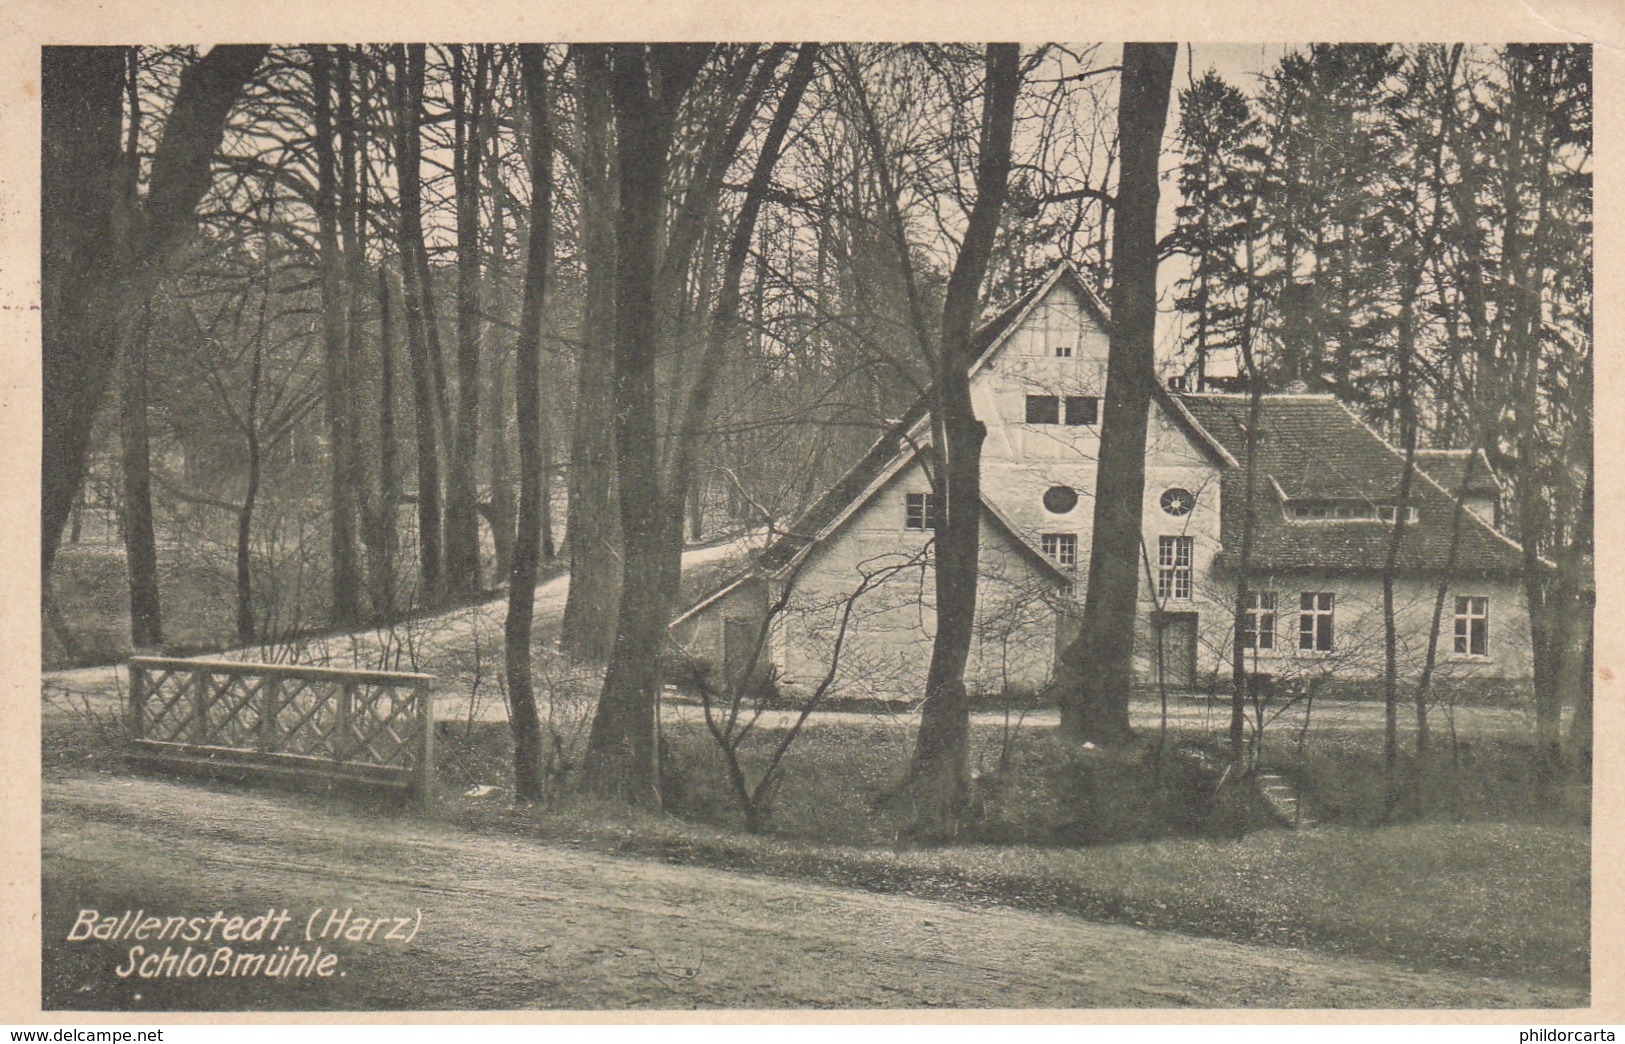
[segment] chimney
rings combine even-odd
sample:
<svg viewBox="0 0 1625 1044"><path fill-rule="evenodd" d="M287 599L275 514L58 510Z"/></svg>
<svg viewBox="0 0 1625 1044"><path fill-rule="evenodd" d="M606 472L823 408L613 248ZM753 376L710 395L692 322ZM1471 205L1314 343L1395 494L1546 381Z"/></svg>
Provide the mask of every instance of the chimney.
<svg viewBox="0 0 1625 1044"><path fill-rule="evenodd" d="M1289 394L1307 394L1308 390L1308 386L1306 382L1302 380L1294 380L1287 385L1285 391Z"/></svg>

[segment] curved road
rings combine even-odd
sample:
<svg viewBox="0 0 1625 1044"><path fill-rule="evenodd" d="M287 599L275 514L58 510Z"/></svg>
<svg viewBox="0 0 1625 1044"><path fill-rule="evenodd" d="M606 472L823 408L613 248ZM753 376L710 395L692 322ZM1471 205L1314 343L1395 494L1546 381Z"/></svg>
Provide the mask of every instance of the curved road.
<svg viewBox="0 0 1625 1044"><path fill-rule="evenodd" d="M506 836L481 835L393 812L373 815L294 796L115 775L44 780L43 850L46 1007L141 1010L779 1008L1412 1007L1565 1007L1585 1004L1581 992L1446 973L1419 973L1381 962L1209 940L1046 914L873 894L780 879L610 856ZM116 917L128 909L164 916L252 915L288 911L281 944L304 941L306 926L348 909L354 918L422 918L411 942L389 941L397 922L385 920L370 941L317 940L338 956L329 978L142 979L115 975L136 942L65 939L86 908Z"/></svg>

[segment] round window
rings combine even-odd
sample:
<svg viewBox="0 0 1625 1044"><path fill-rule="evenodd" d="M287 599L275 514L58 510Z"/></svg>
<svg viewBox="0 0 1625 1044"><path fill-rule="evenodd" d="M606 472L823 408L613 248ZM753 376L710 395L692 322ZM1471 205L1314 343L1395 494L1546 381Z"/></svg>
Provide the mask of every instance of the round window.
<svg viewBox="0 0 1625 1044"><path fill-rule="evenodd" d="M1187 515L1193 510L1196 500L1195 495L1186 489L1175 487L1167 490L1162 493L1160 500L1161 509L1170 516L1181 517Z"/></svg>
<svg viewBox="0 0 1625 1044"><path fill-rule="evenodd" d="M1058 485L1047 490L1043 496L1042 501L1044 508L1052 514L1062 514L1072 511L1078 503L1078 493L1071 487Z"/></svg>

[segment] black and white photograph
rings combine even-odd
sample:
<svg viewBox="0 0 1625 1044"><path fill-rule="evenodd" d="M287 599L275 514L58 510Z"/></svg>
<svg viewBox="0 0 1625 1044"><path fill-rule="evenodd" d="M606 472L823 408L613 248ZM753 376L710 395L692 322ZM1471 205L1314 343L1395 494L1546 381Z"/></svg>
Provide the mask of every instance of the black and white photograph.
<svg viewBox="0 0 1625 1044"><path fill-rule="evenodd" d="M1574 34L1432 42L980 42L704 41L402 42L369 42L154 42L148 37L36 46L38 134L38 480L38 918L38 998L40 1013L541 1012L1226 1011L1545 1012L1558 1023L1593 1006L1593 737L1596 550L1592 43ZM32 702L35 666L8 664Z"/></svg>

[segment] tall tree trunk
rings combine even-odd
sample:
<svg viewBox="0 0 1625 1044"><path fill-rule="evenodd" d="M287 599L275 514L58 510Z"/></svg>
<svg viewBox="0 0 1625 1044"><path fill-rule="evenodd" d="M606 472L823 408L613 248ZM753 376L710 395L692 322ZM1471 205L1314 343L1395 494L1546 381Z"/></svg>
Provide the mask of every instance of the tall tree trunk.
<svg viewBox="0 0 1625 1044"><path fill-rule="evenodd" d="M148 378L152 305L147 303L121 364L120 420L125 513L124 535L130 593L132 648L156 651L162 644L161 607L157 570L156 539L152 507L148 418ZM139 85L139 48L132 47L127 50L126 111L126 143L124 155L123 201L127 214L135 214L139 205L140 138L142 119Z"/></svg>
<svg viewBox="0 0 1625 1044"><path fill-rule="evenodd" d="M264 326L262 314L261 329L256 333L249 379L249 397L243 423L249 458L245 493L238 512L236 554L236 628L239 642L245 645L252 643L257 636L253 600L251 545L253 519L261 481L262 451L259 424L259 405L263 371L263 348ZM270 267L267 262L266 274L269 281ZM269 282L264 292L270 294Z"/></svg>
<svg viewBox="0 0 1625 1044"><path fill-rule="evenodd" d="M347 279L339 238L338 189L332 115L332 57L326 46L311 47L315 121L314 142L318 171L316 212L319 228L325 404L329 441L331 587L331 623L338 628L357 626L361 619L361 575L357 538L357 492L354 486L354 436L350 406L352 377L349 364Z"/></svg>
<svg viewBox="0 0 1625 1044"><path fill-rule="evenodd" d="M552 181L552 141L545 45L526 45L520 45L521 70L528 100L531 144L531 218L522 315L515 353L516 419L519 439L520 495L508 590L508 610L505 626L505 662L515 756L516 798L531 801L541 795L538 761L541 732L532 680L531 637L543 515L541 434L545 421L541 413L541 334L551 233Z"/></svg>
<svg viewBox="0 0 1625 1044"><path fill-rule="evenodd" d="M680 586L684 515L688 488L707 440L703 430L728 338L718 338L713 303L715 269L710 263L719 231L715 213L729 163L737 154L787 46L777 44L758 62L758 48L752 44L733 65L721 97L742 99L721 107L701 123L696 133L702 141L679 203L673 210L656 279L657 337L666 345L678 347L685 355L676 369L684 378L665 383L662 415L669 418L662 457L662 558L657 580L661 600L669 606L677 599ZM747 200L740 216L749 208L752 225L756 208ZM780 111L786 120L794 112L781 102Z"/></svg>
<svg viewBox="0 0 1625 1044"><path fill-rule="evenodd" d="M1469 447L1467 460L1453 501L1450 538L1444 563L1435 589L1433 606L1423 664L1416 687L1413 700L1416 723L1416 752L1420 765L1428 751L1431 740L1428 711L1433 679L1437 666L1439 644L1446 603L1456 571L1462 533L1466 520L1466 504L1481 448L1480 437L1475 433Z"/></svg>
<svg viewBox="0 0 1625 1044"><path fill-rule="evenodd" d="M662 565L664 510L659 488L655 374L657 319L655 303L656 264L671 127L653 83L648 61L669 45L653 45L647 55L639 45L616 45L611 48L608 79L615 117L619 203L616 227L615 330L613 360L617 475L624 546L622 591L628 594L631 578L641 578L639 597L623 597L617 614L615 638L584 761L584 782L589 790L636 805L659 807L657 713L666 613L657 596Z"/></svg>
<svg viewBox="0 0 1625 1044"><path fill-rule="evenodd" d="M739 344L738 320L742 301L741 285L756 224L792 120L815 70L819 46L803 44L765 135L731 231L720 280L713 299L709 273L702 273L699 307L706 320L688 322L689 332L701 332L702 348L683 397L674 448L665 480L666 555L662 577L663 597L669 601L677 597L680 583L684 517L687 501L698 480L698 464L707 441L705 429L718 376L730 350ZM743 135L736 123L727 136L731 142ZM701 256L710 257L710 248L701 249Z"/></svg>
<svg viewBox="0 0 1625 1044"><path fill-rule="evenodd" d="M483 425L489 432L487 463L489 499L485 512L491 529L495 558L495 574L505 578L511 570L517 514L516 492L513 480L514 462L503 411L507 400L508 359L500 341L500 322L507 317L506 222L495 147L488 150L482 144L480 154L488 158L480 164L488 181L493 208L487 277L494 321L486 323L484 335L489 343L486 365L490 386L483 408L486 415ZM492 135L481 136L489 145Z"/></svg>
<svg viewBox="0 0 1625 1044"><path fill-rule="evenodd" d="M1463 49L1459 43L1446 54L1441 52L1437 132L1429 156L1430 166L1429 191L1433 212L1418 241L1404 251L1407 263L1401 290L1399 348L1406 358L1402 422L1407 426L1407 460L1413 460L1418 425L1410 360L1416 348L1418 323L1417 304L1427 263L1436 252L1446 209L1447 182L1444 157L1446 142L1450 139L1456 106L1455 77ZM1419 773L1430 741L1428 715L1429 690L1436 661L1438 636L1448 578L1454 574L1465 500L1478 453L1477 437L1470 446L1452 518L1452 533L1443 577L1437 593L1423 665L1413 696ZM1419 60L1415 73L1418 83L1426 87L1426 65ZM1420 773L1413 797L1419 812L1423 798Z"/></svg>
<svg viewBox="0 0 1625 1044"><path fill-rule="evenodd" d="M1243 523L1237 558L1237 579L1231 647L1232 657L1232 689L1228 738L1233 772L1245 770L1245 713L1250 690L1247 632L1252 630L1254 651L1261 640L1253 617L1252 558L1258 519L1257 489L1259 436L1263 407L1264 380L1254 350L1258 273L1255 227L1257 205L1250 202L1246 216L1245 265L1245 295L1237 344L1248 389L1248 415L1245 441Z"/></svg>
<svg viewBox="0 0 1625 1044"><path fill-rule="evenodd" d="M456 47L453 72L454 168L458 262L456 303L458 408L448 470L445 527L446 574L449 593L456 599L473 599L482 589L477 482L479 420L480 304L481 239L479 225L480 187L480 129L483 123L489 55L486 45L476 45L473 76L468 75L464 46Z"/></svg>
<svg viewBox="0 0 1625 1044"><path fill-rule="evenodd" d="M152 502L148 420L148 362L151 315L140 321L123 357L120 407L124 508L123 532L127 557L131 615L131 640L133 649L148 651L157 650L162 644L161 608L158 581L155 531Z"/></svg>
<svg viewBox="0 0 1625 1044"><path fill-rule="evenodd" d="M1400 386L1404 466L1396 496L1393 527L1381 577L1384 636L1384 664L1383 685L1384 707L1384 817L1391 817L1398 811L1401 795L1398 758L1399 750L1397 726L1399 698L1398 634L1395 599L1395 583L1398 576L1399 552L1408 522L1407 516L1416 469L1417 437L1418 426L1412 387L1413 345L1402 343L1400 347ZM1401 318L1401 327L1413 330L1413 317L1406 315ZM1409 312L1414 303L1407 300L1401 311Z"/></svg>
<svg viewBox="0 0 1625 1044"><path fill-rule="evenodd" d="M1124 49L1119 114L1120 183L1114 218L1109 356L1085 608L1080 636L1064 651L1059 673L1062 732L1070 737L1106 744L1123 743L1130 735L1128 707L1133 667L1134 630L1137 605L1137 556L1141 538L1145 456L1149 406L1154 386L1157 243L1158 163L1177 44L1127 44Z"/></svg>
<svg viewBox="0 0 1625 1044"><path fill-rule="evenodd" d="M964 675L974 633L979 575L979 541L982 510L980 455L987 428L972 409L969 370L974 358L972 335L1007 190L1016 100L1021 82L1019 46L995 43L986 48L984 97L976 176L976 199L947 288L933 376L933 429L941 439L936 445L938 513L933 560L936 594L936 627L919 731L908 778L913 811L906 832L922 841L945 841L958 834L969 783L969 701Z"/></svg>
<svg viewBox="0 0 1625 1044"><path fill-rule="evenodd" d="M374 471L365 418L372 404L367 395L365 352L366 306L376 298L368 274L367 247L369 212L367 147L364 128L369 124L368 101L364 70L350 46L337 47L338 129L341 144L339 214L345 263L348 310L346 362L350 375L347 403L351 420L349 470L351 487L357 502L357 533L365 550L366 592L373 619L386 620L392 614L393 560L384 523L386 491L382 466ZM383 456L383 419L380 413L377 430L379 456ZM380 329L380 353L387 351Z"/></svg>
<svg viewBox="0 0 1625 1044"><path fill-rule="evenodd" d="M615 475L614 380L612 370L616 252L614 216L617 210L617 179L613 172L611 112L602 50L577 47L577 131L581 146L581 241L586 283L576 368L576 389L569 462L566 537L570 555L570 579L561 630L561 648L574 658L589 663L606 663L611 650L619 601L621 535Z"/></svg>
<svg viewBox="0 0 1625 1044"><path fill-rule="evenodd" d="M421 601L433 605L444 596L439 444L431 359L440 353L423 239L421 183L421 129L425 58L423 44L396 47L396 146L399 189L399 249L413 393L417 489L417 529Z"/></svg>
<svg viewBox="0 0 1625 1044"><path fill-rule="evenodd" d="M1504 352L1512 359L1515 376L1510 394L1514 405L1515 483L1527 609L1530 623L1537 733L1537 770L1542 783L1554 782L1560 766L1562 629L1558 617L1559 602L1550 570L1540 551L1553 517L1542 475L1540 442L1542 297L1549 180L1543 173L1535 176L1535 208L1529 231L1525 232L1526 166L1531 156L1544 157L1551 153L1551 119L1544 106L1551 69L1538 47L1515 45L1507 47L1514 64L1509 85L1515 117L1507 133L1509 167L1503 189L1504 232L1501 264L1506 284L1498 317L1503 317Z"/></svg>
<svg viewBox="0 0 1625 1044"><path fill-rule="evenodd" d="M1570 779L1589 785L1592 779L1595 615L1594 543L1595 483L1593 453L1587 452L1586 475L1573 540L1560 565L1566 581L1564 587L1567 597L1565 612L1573 639L1568 643L1571 666L1566 673L1566 688L1572 691L1575 704L1565 752Z"/></svg>
<svg viewBox="0 0 1625 1044"><path fill-rule="evenodd" d="M121 207L121 96L126 74L127 51L120 47L46 47L41 54L41 277L42 393L41 578L48 577L64 527L87 471L90 433L120 350L154 284L194 224L194 208L211 183L211 162L223 136L227 114L268 47L220 45L185 70L150 172L148 199L139 216Z"/></svg>
<svg viewBox="0 0 1625 1044"><path fill-rule="evenodd" d="M395 614L396 564L399 558L399 532L397 522L397 508L401 498L395 413L395 336L391 298L387 268L380 262L377 274L377 297L379 312L379 324L378 493L369 525L374 534L372 541L379 549L379 567L373 574L372 600L376 612L385 619L393 619Z"/></svg>

